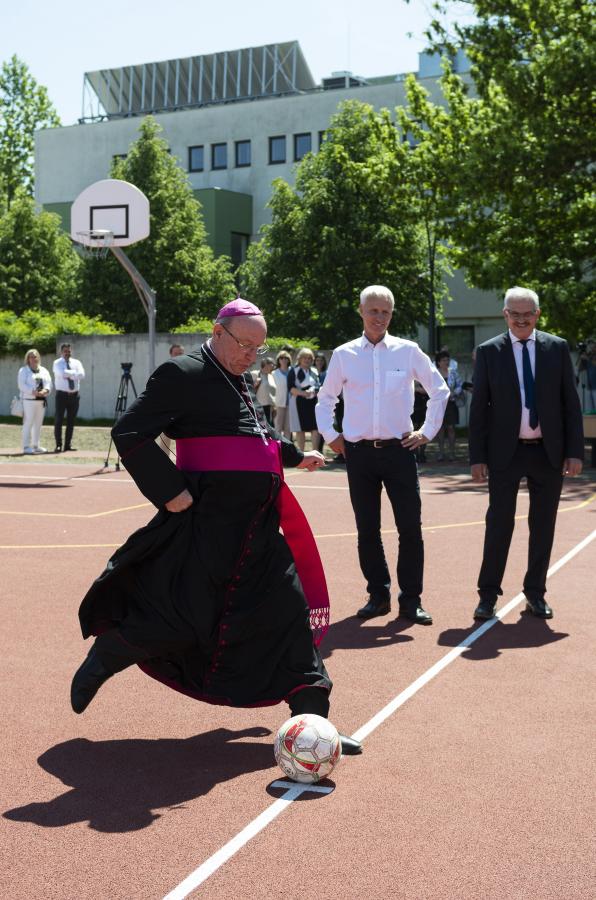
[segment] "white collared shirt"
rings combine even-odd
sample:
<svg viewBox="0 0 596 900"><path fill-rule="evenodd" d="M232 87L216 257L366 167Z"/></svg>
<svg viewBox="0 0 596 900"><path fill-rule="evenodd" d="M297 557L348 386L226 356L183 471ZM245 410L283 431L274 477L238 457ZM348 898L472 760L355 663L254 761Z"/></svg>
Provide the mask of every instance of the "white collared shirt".
<svg viewBox="0 0 596 900"><path fill-rule="evenodd" d="M386 334L378 344L372 344L364 335L337 348L331 358L324 383L319 392L316 413L318 427L327 444L339 437L333 426L333 413L339 394L343 392L344 403L343 434L348 441L400 438L413 429L411 417L414 403L414 380L419 381L429 394L425 421L421 429L429 441L440 430L449 396L449 389L440 373L415 342Z"/></svg>
<svg viewBox="0 0 596 900"><path fill-rule="evenodd" d="M515 337L509 328L509 334L513 349L514 356L520 388L522 408L519 437L523 439L533 439L543 437L539 423L536 429L531 428L529 421L529 411L525 405L525 395L523 373L523 362L522 358L523 346L519 338ZM536 331L534 329L528 339L527 345L532 372L535 378L536 340Z"/></svg>
<svg viewBox="0 0 596 900"><path fill-rule="evenodd" d="M67 362L64 357L61 357L53 362L53 367L55 390L71 393L79 392L80 387L80 382L85 376L84 368L80 361L72 357ZM74 383L74 388L71 389L68 383L69 377Z"/></svg>

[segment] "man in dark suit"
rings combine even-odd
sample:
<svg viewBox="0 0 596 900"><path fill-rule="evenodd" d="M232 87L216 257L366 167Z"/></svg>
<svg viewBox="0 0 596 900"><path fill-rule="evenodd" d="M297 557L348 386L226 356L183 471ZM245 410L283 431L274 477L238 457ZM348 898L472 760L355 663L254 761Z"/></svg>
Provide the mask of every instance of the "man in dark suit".
<svg viewBox="0 0 596 900"><path fill-rule="evenodd" d="M529 549L528 566L523 585L528 611L541 618L552 618L552 610L545 600L546 578L553 541L557 511L564 475L577 476L582 471L583 448L582 416L568 344L563 339L534 329L540 313L537 293L515 286L505 294L504 315L509 331L477 347L469 425L470 460L473 480L482 483L488 476L489 494L483 557L478 583L480 602L473 616L478 619L491 619L499 595L514 526L517 494L521 478L526 476L529 492Z"/></svg>

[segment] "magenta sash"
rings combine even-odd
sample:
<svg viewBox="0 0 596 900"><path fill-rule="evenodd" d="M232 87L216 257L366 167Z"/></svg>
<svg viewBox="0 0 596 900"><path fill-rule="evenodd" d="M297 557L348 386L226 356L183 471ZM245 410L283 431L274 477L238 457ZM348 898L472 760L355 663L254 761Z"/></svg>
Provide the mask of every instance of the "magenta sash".
<svg viewBox="0 0 596 900"><path fill-rule="evenodd" d="M179 469L190 471L215 471L219 470L272 472L280 476L283 481L276 502L282 531L291 550L310 611L310 621L315 645L319 645L329 626L329 598L324 571L316 543L307 519L298 502L283 479L280 442L270 440L266 443L260 438L245 436L223 437L180 438L176 442L176 464Z"/></svg>

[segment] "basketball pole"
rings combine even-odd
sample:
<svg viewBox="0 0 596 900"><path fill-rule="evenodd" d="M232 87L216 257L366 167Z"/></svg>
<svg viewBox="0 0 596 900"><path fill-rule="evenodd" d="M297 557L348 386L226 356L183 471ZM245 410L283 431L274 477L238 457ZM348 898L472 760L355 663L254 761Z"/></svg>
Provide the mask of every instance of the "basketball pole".
<svg viewBox="0 0 596 900"><path fill-rule="evenodd" d="M121 247L111 245L109 249L129 275L133 283L148 318L149 371L150 376L155 369L156 316L156 292L150 288L148 284Z"/></svg>

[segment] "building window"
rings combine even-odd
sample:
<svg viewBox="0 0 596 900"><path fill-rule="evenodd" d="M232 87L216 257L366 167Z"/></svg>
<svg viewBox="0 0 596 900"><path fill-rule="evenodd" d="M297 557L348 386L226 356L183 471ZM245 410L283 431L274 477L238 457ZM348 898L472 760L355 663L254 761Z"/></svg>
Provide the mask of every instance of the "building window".
<svg viewBox="0 0 596 900"><path fill-rule="evenodd" d="M269 164L278 164L286 162L286 140L285 136L269 137Z"/></svg>
<svg viewBox="0 0 596 900"><path fill-rule="evenodd" d="M312 147L312 139L310 133L294 134L294 160L299 161L303 159L305 155L311 151Z"/></svg>
<svg viewBox="0 0 596 900"><path fill-rule="evenodd" d="M192 146L188 148L188 168L189 172L199 172L204 170L204 146L200 145L201 146Z"/></svg>
<svg viewBox="0 0 596 900"><path fill-rule="evenodd" d="M227 143L217 143L211 145L212 155L212 160L211 169L227 169Z"/></svg>
<svg viewBox="0 0 596 900"><path fill-rule="evenodd" d="M250 236L246 234L231 232L230 251L231 258L234 268L236 268L245 262Z"/></svg>
<svg viewBox="0 0 596 900"><path fill-rule="evenodd" d="M114 161L121 160L126 160L128 154L124 153L122 154L114 154L112 158L113 158Z"/></svg>
<svg viewBox="0 0 596 900"><path fill-rule="evenodd" d="M235 141L235 167L245 167L251 165L251 141L248 140Z"/></svg>
<svg viewBox="0 0 596 900"><path fill-rule="evenodd" d="M319 131L318 134L318 145L319 149L321 148L322 144L326 141L327 137L327 131Z"/></svg>
<svg viewBox="0 0 596 900"><path fill-rule="evenodd" d="M475 331L474 326L460 325L455 326L439 326L437 330L437 344L438 348L447 347L452 358L458 361L467 361L471 359L471 355L475 345Z"/></svg>

